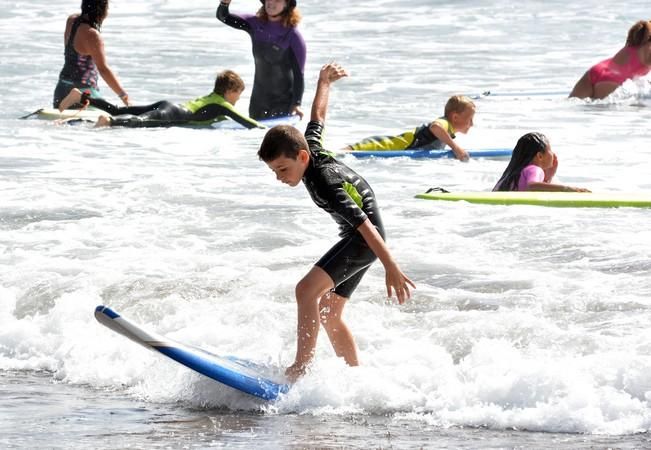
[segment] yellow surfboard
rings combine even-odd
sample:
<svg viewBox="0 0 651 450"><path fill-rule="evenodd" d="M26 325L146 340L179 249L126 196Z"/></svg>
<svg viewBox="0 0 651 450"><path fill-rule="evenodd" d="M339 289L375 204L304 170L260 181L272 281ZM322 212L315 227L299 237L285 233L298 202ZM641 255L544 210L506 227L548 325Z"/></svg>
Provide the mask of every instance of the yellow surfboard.
<svg viewBox="0 0 651 450"><path fill-rule="evenodd" d="M530 191L518 192L514 191L498 192L470 192L431 192L415 195L418 199L449 201L465 201L469 203L500 205L533 205L553 207L590 207L601 208L626 207L647 208L651 207L651 192L633 193L616 192L596 193L561 192L538 192Z"/></svg>

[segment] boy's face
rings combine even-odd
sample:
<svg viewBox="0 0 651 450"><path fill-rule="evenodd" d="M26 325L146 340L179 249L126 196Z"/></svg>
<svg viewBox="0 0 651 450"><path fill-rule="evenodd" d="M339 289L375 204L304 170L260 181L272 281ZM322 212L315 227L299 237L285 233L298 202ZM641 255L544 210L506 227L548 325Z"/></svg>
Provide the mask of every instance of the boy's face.
<svg viewBox="0 0 651 450"><path fill-rule="evenodd" d="M466 134L473 125L473 121L475 113L475 107L467 107L463 112L459 113L452 113L452 125L455 131Z"/></svg>
<svg viewBox="0 0 651 450"><path fill-rule="evenodd" d="M275 173L278 180L293 187L297 185L301 182L309 161L309 153L305 150L299 150L299 152L296 159L289 158L282 156L266 163L271 170Z"/></svg>
<svg viewBox="0 0 651 450"><path fill-rule="evenodd" d="M230 103L231 105L235 105L238 100L239 100L241 95L243 91L241 90L238 91L234 90L229 90L224 93L224 99Z"/></svg>

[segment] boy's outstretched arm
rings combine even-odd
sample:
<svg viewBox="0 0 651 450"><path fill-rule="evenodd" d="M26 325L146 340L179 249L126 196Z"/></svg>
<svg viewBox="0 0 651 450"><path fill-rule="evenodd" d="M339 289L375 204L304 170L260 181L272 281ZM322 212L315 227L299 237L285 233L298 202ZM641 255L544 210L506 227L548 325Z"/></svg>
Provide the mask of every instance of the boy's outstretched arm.
<svg viewBox="0 0 651 450"><path fill-rule="evenodd" d="M429 128L433 135L451 148L457 160L466 161L470 158L467 152L457 144L454 141L446 129L445 129L439 124L436 121L431 124Z"/></svg>
<svg viewBox="0 0 651 450"><path fill-rule="evenodd" d="M321 68L311 111L311 121L317 121L324 123L328 105L330 83L349 75L339 64L333 62L325 65Z"/></svg>
<svg viewBox="0 0 651 450"><path fill-rule="evenodd" d="M409 286L415 289L415 285L401 270L393 258L383 239L369 219L366 219L357 229L371 249L382 263L385 269L385 277L388 297L392 297L392 289L398 300L399 304L402 304L411 297Z"/></svg>

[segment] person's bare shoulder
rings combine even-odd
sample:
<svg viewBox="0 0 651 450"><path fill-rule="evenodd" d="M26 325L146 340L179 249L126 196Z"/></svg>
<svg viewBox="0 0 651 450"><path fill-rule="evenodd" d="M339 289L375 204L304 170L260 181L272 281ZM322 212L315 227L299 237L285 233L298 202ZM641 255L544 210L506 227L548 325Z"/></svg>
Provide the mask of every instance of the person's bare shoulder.
<svg viewBox="0 0 651 450"><path fill-rule="evenodd" d="M79 15L77 14L73 14L69 16L66 21L66 27L65 32L66 36L68 36L70 32L74 21Z"/></svg>
<svg viewBox="0 0 651 450"><path fill-rule="evenodd" d="M99 31L87 24L84 23L79 26L77 33L78 38L75 38L75 47L79 52L87 54L93 54L101 47L102 43L101 35Z"/></svg>

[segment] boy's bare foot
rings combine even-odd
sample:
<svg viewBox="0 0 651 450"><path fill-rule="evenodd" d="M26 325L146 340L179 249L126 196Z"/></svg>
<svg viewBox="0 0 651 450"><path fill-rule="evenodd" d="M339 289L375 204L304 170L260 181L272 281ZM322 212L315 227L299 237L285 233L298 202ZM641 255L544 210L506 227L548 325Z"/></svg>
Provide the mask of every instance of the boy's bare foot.
<svg viewBox="0 0 651 450"><path fill-rule="evenodd" d="M82 93L79 89L73 88L66 97L62 99L58 107L59 111L63 111L67 109L72 105L77 104L81 101Z"/></svg>
<svg viewBox="0 0 651 450"><path fill-rule="evenodd" d="M285 372L286 377L291 384L295 382L306 373L306 366L302 364L295 363L287 368Z"/></svg>
<svg viewBox="0 0 651 450"><path fill-rule="evenodd" d="M104 115L100 115L97 120L95 126L95 128L100 127L107 127L111 125L111 121L110 117Z"/></svg>

